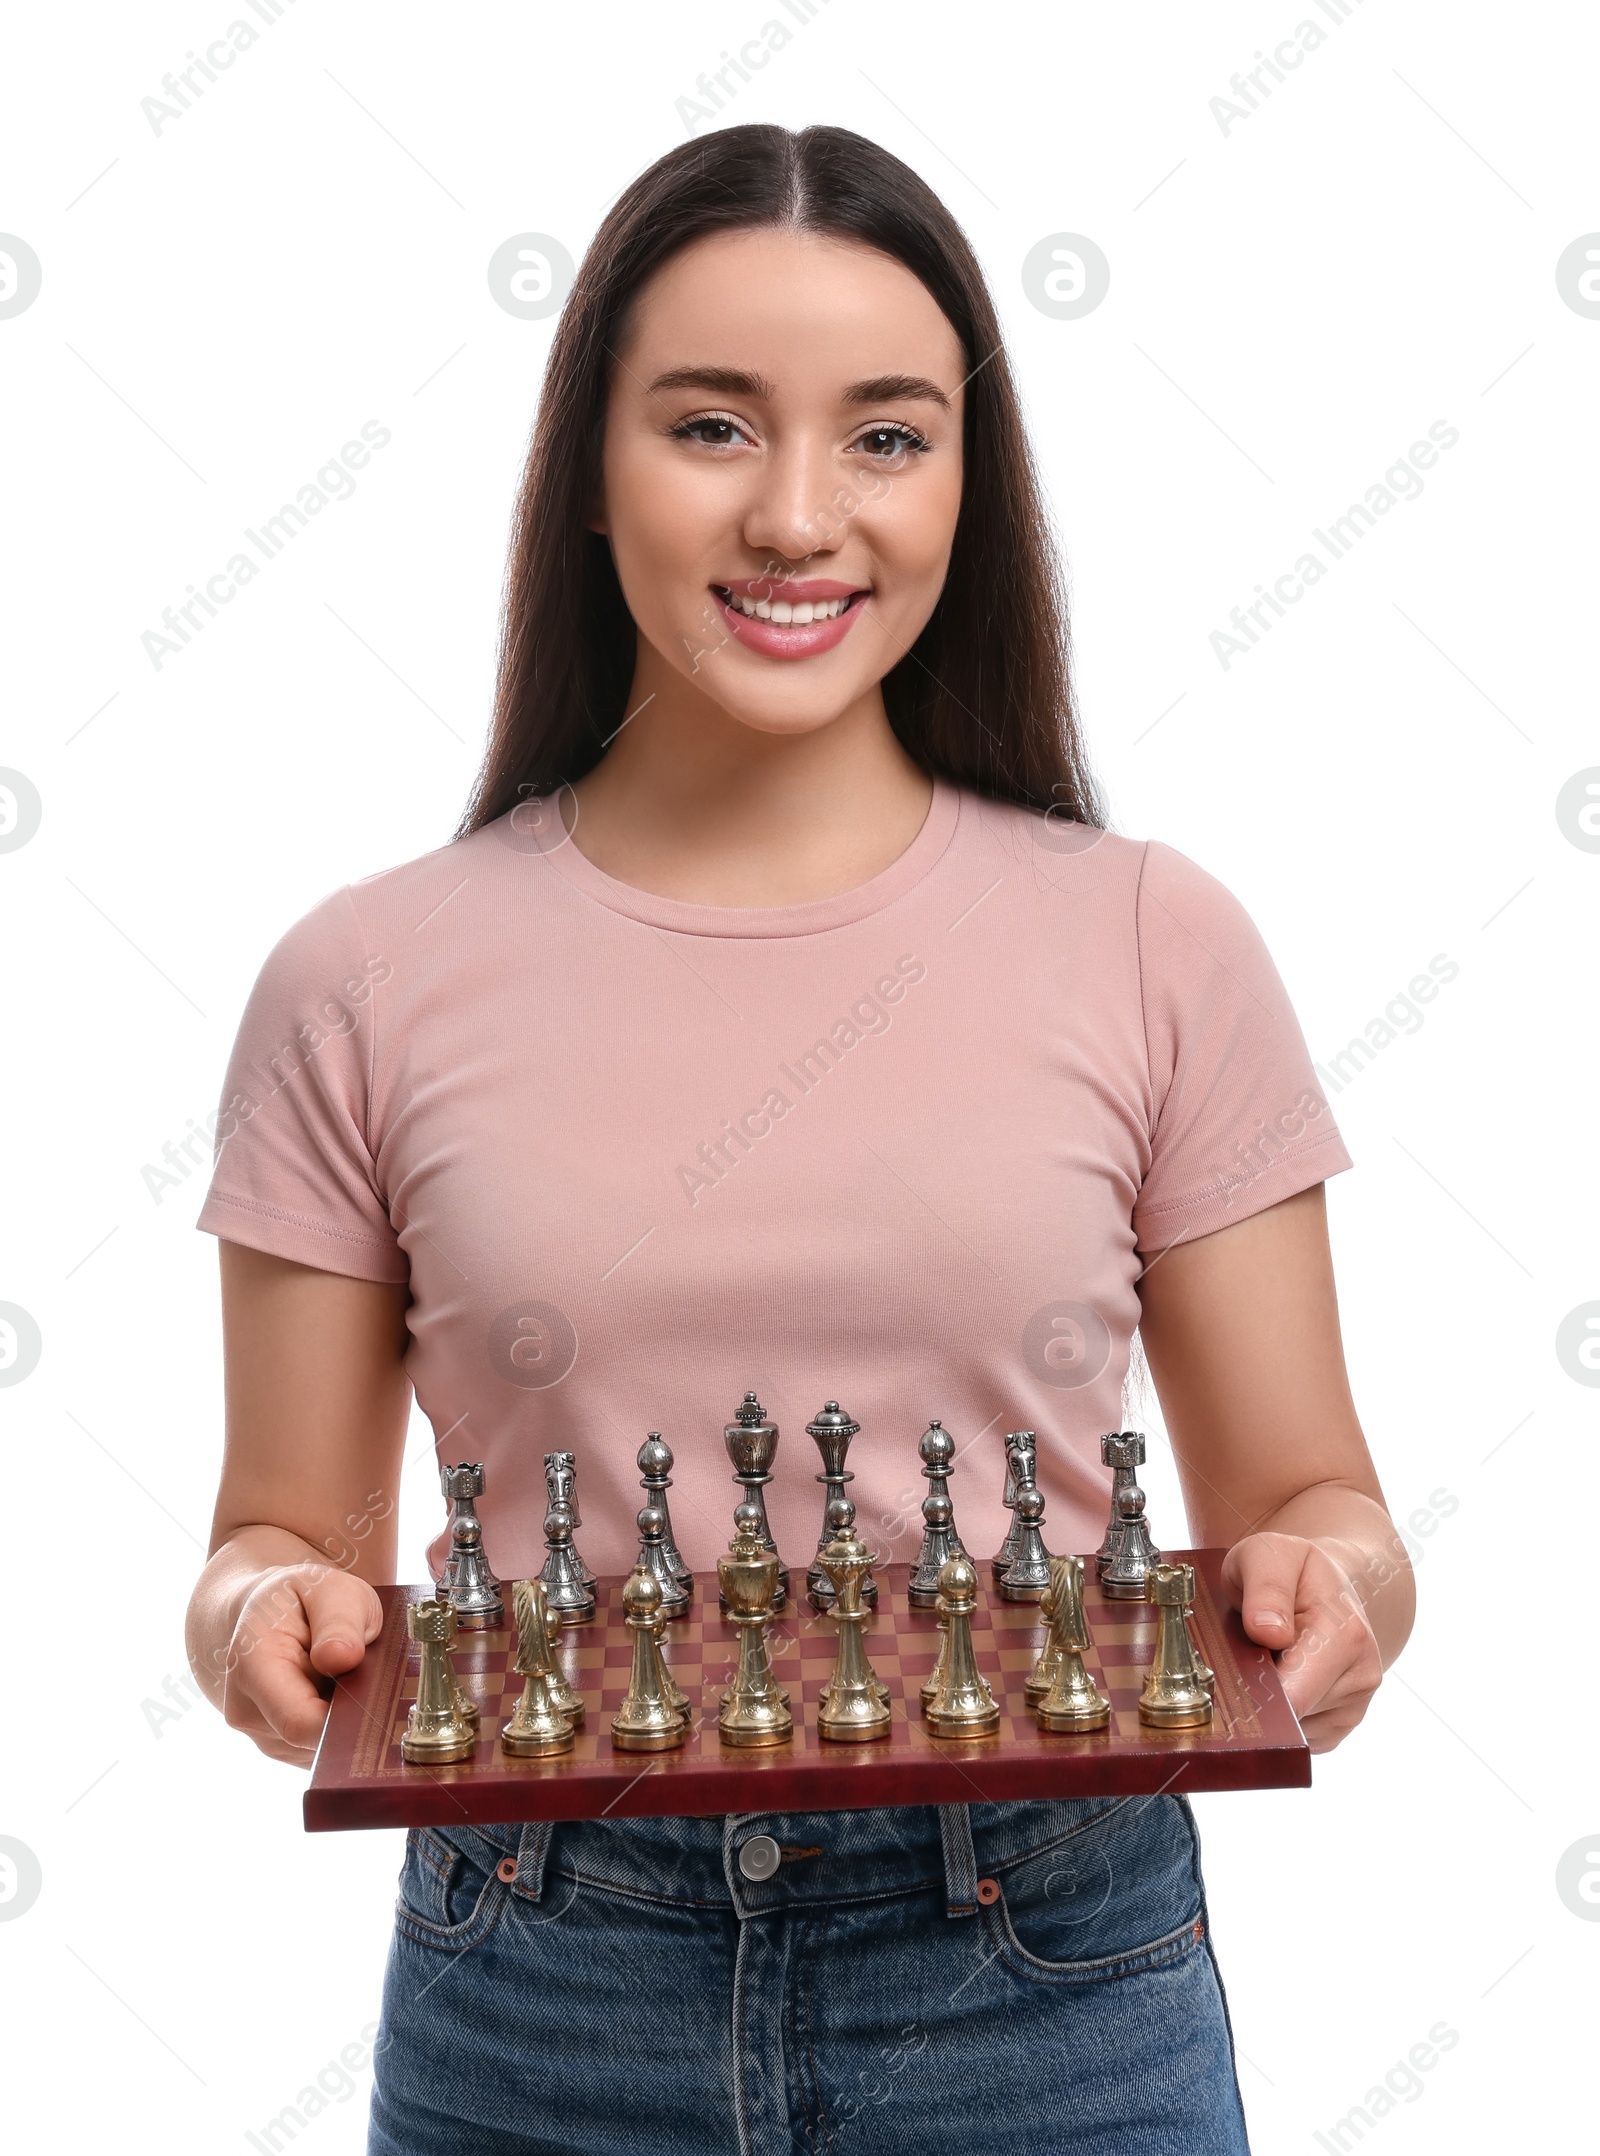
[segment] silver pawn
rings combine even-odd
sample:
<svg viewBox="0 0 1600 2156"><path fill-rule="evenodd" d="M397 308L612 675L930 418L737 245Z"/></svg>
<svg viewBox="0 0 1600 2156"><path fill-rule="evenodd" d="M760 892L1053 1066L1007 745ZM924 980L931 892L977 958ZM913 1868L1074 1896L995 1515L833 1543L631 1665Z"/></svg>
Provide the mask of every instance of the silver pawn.
<svg viewBox="0 0 1600 2156"><path fill-rule="evenodd" d="M596 1610L596 1596L580 1575L572 1545L572 1519L570 1507L557 1502L549 1507L544 1519L547 1553L540 1577L546 1586L549 1615L559 1623L574 1624L590 1621Z"/></svg>
<svg viewBox="0 0 1600 2156"><path fill-rule="evenodd" d="M1160 1562L1160 1552L1155 1548L1144 1515L1146 1499L1142 1489L1135 1484L1118 1493L1117 1501L1120 1527L1117 1545L1110 1562L1101 1575L1102 1593L1110 1600L1146 1600L1146 1579L1153 1567Z"/></svg>
<svg viewBox="0 0 1600 2156"><path fill-rule="evenodd" d="M666 1513L658 1506L649 1502L637 1513L637 1525L642 1540L635 1569L647 1571L660 1588L660 1615L667 1620L682 1615L690 1608L691 1598L671 1568L665 1543Z"/></svg>
<svg viewBox="0 0 1600 2156"><path fill-rule="evenodd" d="M439 1598L451 1603L460 1629L481 1629L502 1623L505 1613L501 1589L483 1551L481 1525L475 1512L475 1499L483 1493L485 1482L482 1463L462 1463L441 1468L441 1490L452 1502L449 1555L444 1568Z"/></svg>
<svg viewBox="0 0 1600 2156"><path fill-rule="evenodd" d="M638 1453L637 1462L648 1503L660 1510L665 1520L664 1544L667 1562L675 1578L687 1594L693 1594L693 1574L676 1546L667 1497L674 1457L659 1431L651 1431Z"/></svg>
<svg viewBox="0 0 1600 2156"><path fill-rule="evenodd" d="M954 1556L967 1556L952 1523L952 1507L948 1493L935 1486L921 1503L924 1528L920 1552L907 1584L907 1601L914 1608L936 1608L939 1600L938 1577L944 1563Z"/></svg>
<svg viewBox="0 0 1600 2156"><path fill-rule="evenodd" d="M1049 1554L1045 1548L1040 1528L1044 1510L1043 1495L1030 1479L1019 1485L1015 1501L1015 1517L1018 1527L1016 1552L1005 1573L997 1583L996 1591L1001 1599L1009 1601L1038 1601L1050 1585Z"/></svg>

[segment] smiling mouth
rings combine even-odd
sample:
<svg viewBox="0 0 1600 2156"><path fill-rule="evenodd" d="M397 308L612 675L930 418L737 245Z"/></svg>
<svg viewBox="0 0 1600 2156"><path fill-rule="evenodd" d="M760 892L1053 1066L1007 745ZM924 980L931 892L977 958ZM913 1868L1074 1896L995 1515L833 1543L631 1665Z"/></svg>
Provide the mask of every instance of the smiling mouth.
<svg viewBox="0 0 1600 2156"><path fill-rule="evenodd" d="M712 588L722 603L749 619L757 619L779 625L801 626L835 619L871 595L867 590L858 590L842 598L808 601L789 601L781 599L759 599L733 593L728 587L713 584Z"/></svg>

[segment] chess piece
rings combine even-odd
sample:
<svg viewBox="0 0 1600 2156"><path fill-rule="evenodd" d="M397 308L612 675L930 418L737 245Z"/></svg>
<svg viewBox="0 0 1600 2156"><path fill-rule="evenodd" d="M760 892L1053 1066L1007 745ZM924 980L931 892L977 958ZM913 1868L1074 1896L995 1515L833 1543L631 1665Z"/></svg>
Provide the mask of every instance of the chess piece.
<svg viewBox="0 0 1600 2156"><path fill-rule="evenodd" d="M668 1635L665 1611L658 1609L654 1622L660 1658L664 1692L687 1726L693 1715L692 1703L675 1678L666 1651Z"/></svg>
<svg viewBox="0 0 1600 2156"><path fill-rule="evenodd" d="M747 1391L733 1421L724 1427L724 1441L734 1468L734 1478L743 1491L742 1502L753 1504L758 1509L761 1545L774 1556L778 1555L767 1519L763 1493L765 1485L772 1480L771 1469L779 1438L778 1426L766 1417L755 1391ZM780 1559L772 1605L774 1612L786 1606L790 1578ZM724 1595L721 1606L726 1610L730 1607Z"/></svg>
<svg viewBox="0 0 1600 2156"><path fill-rule="evenodd" d="M554 1756L573 1749L576 1723L562 1702L549 1629L544 1585L540 1579L513 1583L513 1609L518 1635L518 1649L512 1667L526 1678L524 1689L500 1735L500 1748L507 1756L536 1758Z"/></svg>
<svg viewBox="0 0 1600 2156"><path fill-rule="evenodd" d="M1050 1558L1043 1542L1040 1523L1044 1512L1044 1498L1031 1478L1031 1459L1019 1452L1019 1479L1014 1505L1016 1540L1012 1559L994 1589L1000 1598L1011 1602L1039 1601L1050 1585ZM1026 1460L1029 1479L1020 1479L1020 1469Z"/></svg>
<svg viewBox="0 0 1600 2156"><path fill-rule="evenodd" d="M938 1419L932 1420L919 1445L923 1478L931 1485L921 1507L924 1524L922 1543L907 1586L907 1599L911 1607L928 1608L936 1606L938 1572L950 1556L967 1554L953 1523L953 1508L948 1489L948 1475L954 1456L954 1441Z"/></svg>
<svg viewBox="0 0 1600 2156"><path fill-rule="evenodd" d="M1024 1684L1025 1696L1029 1705L1035 1707L1050 1689L1059 1660L1059 1651L1052 1622L1055 1612L1054 1582L1056 1565L1064 1560L1051 1559L1051 1585L1045 1589L1038 1606L1047 1628L1046 1639Z"/></svg>
<svg viewBox="0 0 1600 2156"><path fill-rule="evenodd" d="M519 1654L522 1626L518 1611L517 1593L522 1586L538 1586L544 1598L542 1605L547 1638L550 1642L549 1675L550 1693L560 1710L571 1718L575 1728L582 1728L586 1717L586 1704L582 1693L570 1682L562 1668L555 1644L559 1629L549 1605L548 1592L542 1579L531 1582L514 1583L512 1607L519 1634ZM521 1672L520 1660L512 1665Z"/></svg>
<svg viewBox="0 0 1600 2156"><path fill-rule="evenodd" d="M1014 1507L1017 1485L1012 1448L1026 1437L1025 1431L1009 1432L1004 1440L1006 1465L1002 1502L1009 1511ZM1014 1554L1017 1527L1014 1515L1001 1547L991 1560L991 1574L996 1583L1002 1577Z"/></svg>
<svg viewBox="0 0 1600 2156"><path fill-rule="evenodd" d="M736 1533L729 1549L718 1561L719 1587L730 1618L739 1629L739 1654L735 1676L723 1699L717 1727L723 1743L742 1747L766 1747L790 1740L794 1721L787 1697L774 1681L765 1633L774 1613L779 1560L762 1535L765 1516L753 1501L741 1504L736 1511Z"/></svg>
<svg viewBox="0 0 1600 2156"><path fill-rule="evenodd" d="M401 1741L402 1758L408 1763L427 1764L464 1760L471 1756L476 1742L476 1726L460 1717L456 1706L457 1685L450 1656L459 1625L453 1605L431 1598L407 1607L407 1634L421 1649L417 1696L410 1709Z"/></svg>
<svg viewBox="0 0 1600 2156"><path fill-rule="evenodd" d="M822 1611L832 1606L833 1593L830 1575L823 1561L823 1553L833 1536L829 1522L834 1502L845 1499L845 1485L855 1477L844 1467L849 1445L860 1426L834 1400L829 1400L806 1427L821 1453L824 1472L815 1479L825 1487L824 1522L817 1546L817 1555L807 1573L807 1595L812 1607ZM877 1585L869 1573L860 1581L860 1598L865 1604L876 1605Z"/></svg>
<svg viewBox="0 0 1600 2156"><path fill-rule="evenodd" d="M657 1430L649 1433L637 1456L637 1463L648 1502L661 1511L665 1520L664 1544L667 1563L673 1574L688 1595L693 1594L693 1574L676 1546L667 1498L674 1455Z"/></svg>
<svg viewBox="0 0 1600 2156"><path fill-rule="evenodd" d="M661 1598L657 1579L642 1567L635 1568L623 1586L622 1601L633 1643L629 1683L622 1704L610 1723L613 1746L622 1751L657 1751L681 1746L687 1734L686 1721L666 1685L658 1626Z"/></svg>
<svg viewBox="0 0 1600 2156"><path fill-rule="evenodd" d="M1083 1560L1074 1555L1051 1559L1051 1640L1056 1652L1054 1674L1048 1691L1035 1703L1039 1728L1052 1733L1087 1732L1107 1728L1110 1720L1110 1699L1098 1690L1082 1656L1090 1641L1083 1609Z"/></svg>
<svg viewBox="0 0 1600 2156"><path fill-rule="evenodd" d="M1113 1469L1107 1531L1096 1557L1097 1572L1103 1584L1116 1560L1122 1544L1124 1523L1119 1504L1124 1493L1137 1487L1137 1470L1146 1460L1146 1441L1143 1434L1134 1430L1103 1434L1101 1441L1102 1462ZM1142 1568L1135 1562L1130 1565L1127 1592L1113 1593L1112 1599L1142 1599L1144 1571L1160 1558L1144 1528L1140 1544L1144 1559Z"/></svg>
<svg viewBox="0 0 1600 2156"><path fill-rule="evenodd" d="M938 1693L944 1681L947 1667L949 1639L949 1608L941 1593L936 1598L938 1646L934 1664L929 1674L920 1687L920 1699L924 1712Z"/></svg>
<svg viewBox="0 0 1600 2156"><path fill-rule="evenodd" d="M1158 1607L1159 1625L1155 1654L1146 1675L1138 1709L1141 1723L1161 1728L1188 1728L1206 1726L1213 1718L1213 1705L1210 1688L1215 1678L1196 1651L1185 1619L1196 1594L1193 1565L1157 1563L1149 1570L1146 1598Z"/></svg>
<svg viewBox="0 0 1600 2156"><path fill-rule="evenodd" d="M669 1619L686 1614L691 1607L691 1598L671 1568L665 1542L667 1519L661 1508L648 1502L636 1515L641 1542L637 1564L652 1574L661 1590L661 1610L664 1618Z"/></svg>
<svg viewBox="0 0 1600 2156"><path fill-rule="evenodd" d="M1153 1544L1144 1516L1145 1494L1136 1482L1117 1492L1119 1527L1117 1544L1100 1580L1102 1594L1109 1600L1146 1600L1145 1585L1152 1568L1160 1562L1160 1554Z"/></svg>
<svg viewBox="0 0 1600 2156"><path fill-rule="evenodd" d="M836 1666L819 1700L817 1720L818 1736L835 1741L862 1742L888 1737L891 1721L887 1688L872 1668L865 1651L863 1629L872 1617L861 1600L861 1584L875 1556L854 1529L854 1505L843 1496L828 1503L828 1522L832 1532L821 1557L831 1586L830 1609L838 1631Z"/></svg>
<svg viewBox="0 0 1600 2156"><path fill-rule="evenodd" d="M547 1604L550 1615L563 1625L591 1622L596 1612L596 1596L582 1579L571 1544L572 1524L570 1508L561 1503L551 1503L544 1520L547 1554L540 1576L547 1590Z"/></svg>
<svg viewBox="0 0 1600 2156"><path fill-rule="evenodd" d="M969 1557L948 1559L940 1575L939 1590L948 1608L948 1630L944 1674L938 1690L924 1711L929 1732L936 1737L964 1739L988 1737L999 1732L999 1707L985 1678L977 1670L969 1622L976 1602L977 1572Z"/></svg>
<svg viewBox="0 0 1600 2156"><path fill-rule="evenodd" d="M582 1525L576 1492L575 1455L572 1451L555 1451L544 1455L548 1503L565 1505L571 1514L571 1527L574 1532ZM574 1541L571 1548L572 1563L584 1587L593 1595L596 1579L582 1558Z"/></svg>
<svg viewBox="0 0 1600 2156"><path fill-rule="evenodd" d="M449 1600L461 1629L481 1629L503 1622L504 1605L500 1587L483 1552L481 1525L476 1514L475 1499L483 1493L485 1484L482 1463L464 1463L440 1466L441 1491L452 1503L449 1551L435 1598Z"/></svg>

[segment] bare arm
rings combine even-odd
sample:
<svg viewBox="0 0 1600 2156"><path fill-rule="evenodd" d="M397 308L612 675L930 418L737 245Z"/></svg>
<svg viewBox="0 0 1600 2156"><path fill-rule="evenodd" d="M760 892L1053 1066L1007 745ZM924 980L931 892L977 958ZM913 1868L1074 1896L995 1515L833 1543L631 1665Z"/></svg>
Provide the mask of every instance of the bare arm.
<svg viewBox="0 0 1600 2156"><path fill-rule="evenodd" d="M327 1711L319 1682L354 1668L377 1631L378 1603L369 1583L394 1578L400 1465L411 1392L403 1365L408 1289L325 1272L224 1241L220 1243L225 1366L226 1444L208 1563L192 1595L186 1632L191 1667L213 1702L269 1755L308 1766Z"/></svg>
<svg viewBox="0 0 1600 2156"><path fill-rule="evenodd" d="M1193 1531L1199 1544L1229 1546L1224 1579L1251 1638L1283 1652L1286 1687L1315 1750L1330 1749L1360 1720L1383 1672L1405 1644L1414 1614L1414 1585L1403 1543L1390 1519L1351 1396L1341 1340L1323 1187L1318 1185L1243 1221L1158 1254L1140 1280L1141 1335L1171 1438Z"/></svg>

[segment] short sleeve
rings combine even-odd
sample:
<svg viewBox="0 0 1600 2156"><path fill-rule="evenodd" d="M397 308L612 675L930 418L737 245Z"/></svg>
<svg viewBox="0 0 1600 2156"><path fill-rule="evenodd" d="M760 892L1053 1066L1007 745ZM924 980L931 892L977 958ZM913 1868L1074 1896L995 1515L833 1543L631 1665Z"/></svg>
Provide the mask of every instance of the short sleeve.
<svg viewBox="0 0 1600 2156"><path fill-rule="evenodd" d="M1321 1089L1287 990L1261 937L1241 903L1223 885L1175 849L1153 842L1146 847L1137 896L1139 959L1152 1108L1151 1159L1132 1212L1138 1250L1145 1256L1248 1217L1353 1165Z"/></svg>
<svg viewBox="0 0 1600 2156"><path fill-rule="evenodd" d="M232 1052L217 1114L213 1175L197 1224L202 1231L318 1268L368 1280L405 1283L410 1270L389 1215L373 1158L369 1111L383 984L393 973L389 959L371 955L348 886L331 894L289 930L268 954L249 997Z"/></svg>

